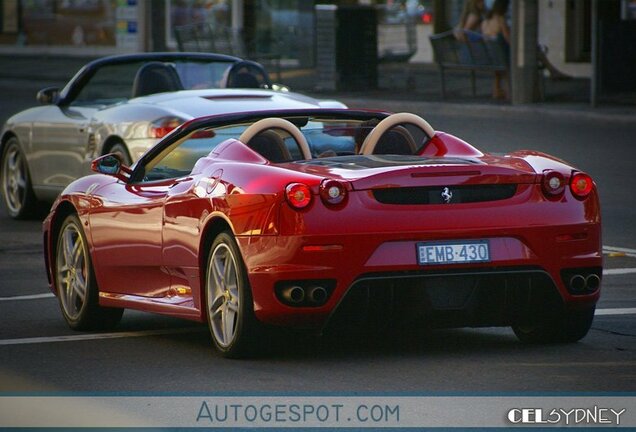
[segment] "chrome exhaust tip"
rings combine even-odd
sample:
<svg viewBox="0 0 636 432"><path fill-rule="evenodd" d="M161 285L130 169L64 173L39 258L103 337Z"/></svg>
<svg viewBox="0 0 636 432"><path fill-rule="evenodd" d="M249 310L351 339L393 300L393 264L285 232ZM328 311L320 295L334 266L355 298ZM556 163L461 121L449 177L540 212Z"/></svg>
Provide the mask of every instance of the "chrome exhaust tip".
<svg viewBox="0 0 636 432"><path fill-rule="evenodd" d="M325 302L328 296L328 294L325 288L318 286L314 286L316 287L311 287L309 290L309 300L314 303L319 304L321 304Z"/></svg>
<svg viewBox="0 0 636 432"><path fill-rule="evenodd" d="M585 289L586 287L586 279L581 275L575 275L570 278L570 283L569 281L570 288L574 291L579 292Z"/></svg>
<svg viewBox="0 0 636 432"><path fill-rule="evenodd" d="M281 295L283 299L290 303L297 304L302 302L305 298L305 292L303 288L299 286L288 286L281 291Z"/></svg>
<svg viewBox="0 0 636 432"><path fill-rule="evenodd" d="M591 274L587 276L586 281L587 290L594 291L600 287L601 280L599 276L595 274Z"/></svg>

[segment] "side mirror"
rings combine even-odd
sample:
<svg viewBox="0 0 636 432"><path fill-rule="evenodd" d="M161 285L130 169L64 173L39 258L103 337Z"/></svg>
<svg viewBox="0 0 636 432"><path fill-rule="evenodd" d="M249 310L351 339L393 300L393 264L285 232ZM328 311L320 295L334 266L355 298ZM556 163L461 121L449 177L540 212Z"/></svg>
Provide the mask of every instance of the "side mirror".
<svg viewBox="0 0 636 432"><path fill-rule="evenodd" d="M55 87L48 87L39 91L36 96L37 101L41 104L46 105L55 103L57 101L59 93L59 88Z"/></svg>
<svg viewBox="0 0 636 432"><path fill-rule="evenodd" d="M92 171L102 174L113 176L125 182L130 178L127 176L132 172L129 168L123 165L121 157L118 154L112 153L100 157L92 161L91 166Z"/></svg>

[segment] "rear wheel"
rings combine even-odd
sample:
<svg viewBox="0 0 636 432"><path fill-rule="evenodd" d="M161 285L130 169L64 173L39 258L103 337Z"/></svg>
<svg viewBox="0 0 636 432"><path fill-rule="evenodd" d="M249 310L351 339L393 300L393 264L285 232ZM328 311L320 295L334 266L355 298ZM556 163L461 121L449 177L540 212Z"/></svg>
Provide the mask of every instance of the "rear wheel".
<svg viewBox="0 0 636 432"><path fill-rule="evenodd" d="M238 246L231 233L222 231L216 238L212 245L207 264L206 279L206 300L207 316L211 335L215 346L223 356L233 358L243 357L254 353L255 347L254 343L261 328L253 313L253 302L246 270Z"/></svg>
<svg viewBox="0 0 636 432"><path fill-rule="evenodd" d="M568 311L558 316L547 319L543 319L527 324L514 325L512 328L516 335L522 342L529 343L571 343L579 340L586 336L591 327L593 320L595 311L595 307L580 310Z"/></svg>
<svg viewBox="0 0 636 432"><path fill-rule="evenodd" d="M4 202L10 217L17 219L22 219L32 215L36 207L36 199L32 189L26 159L19 144L17 138L13 137L7 141L2 157L1 175L2 191Z"/></svg>
<svg viewBox="0 0 636 432"><path fill-rule="evenodd" d="M99 294L85 236L79 218L74 214L68 216L63 222L58 235L55 262L55 281L62 314L69 326L75 330L104 329L115 326L120 320L124 309L114 308L106 308L99 306L98 301Z"/></svg>

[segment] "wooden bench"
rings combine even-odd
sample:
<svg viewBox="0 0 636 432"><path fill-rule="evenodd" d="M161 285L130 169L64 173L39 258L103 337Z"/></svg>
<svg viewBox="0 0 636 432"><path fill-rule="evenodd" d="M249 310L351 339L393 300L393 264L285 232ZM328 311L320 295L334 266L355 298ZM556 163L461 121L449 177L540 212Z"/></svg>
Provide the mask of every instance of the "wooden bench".
<svg viewBox="0 0 636 432"><path fill-rule="evenodd" d="M453 30L429 36L434 51L435 59L440 71L441 83L441 93L443 100L446 95L445 70L459 70L470 71L473 97L476 95L476 78L475 73L479 71L509 71L509 59L508 48L504 40L488 40L483 38L481 34L464 30L464 40L458 39Z"/></svg>

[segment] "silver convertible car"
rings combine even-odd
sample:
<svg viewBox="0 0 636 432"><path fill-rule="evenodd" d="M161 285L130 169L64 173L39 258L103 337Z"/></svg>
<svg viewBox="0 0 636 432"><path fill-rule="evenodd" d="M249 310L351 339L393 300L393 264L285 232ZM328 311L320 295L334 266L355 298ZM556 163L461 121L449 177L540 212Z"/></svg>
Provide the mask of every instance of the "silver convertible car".
<svg viewBox="0 0 636 432"><path fill-rule="evenodd" d="M90 172L90 162L98 156L116 152L128 166L132 164L161 138L183 123L194 118L219 114L283 109L344 108L338 101L318 100L275 88L265 70L257 63L225 55L196 53L146 53L102 58L86 64L62 90L51 87L38 92L37 99L42 106L25 110L8 119L0 135L0 170L1 190L9 215L16 219L29 216L38 201L52 201L72 181Z"/></svg>

